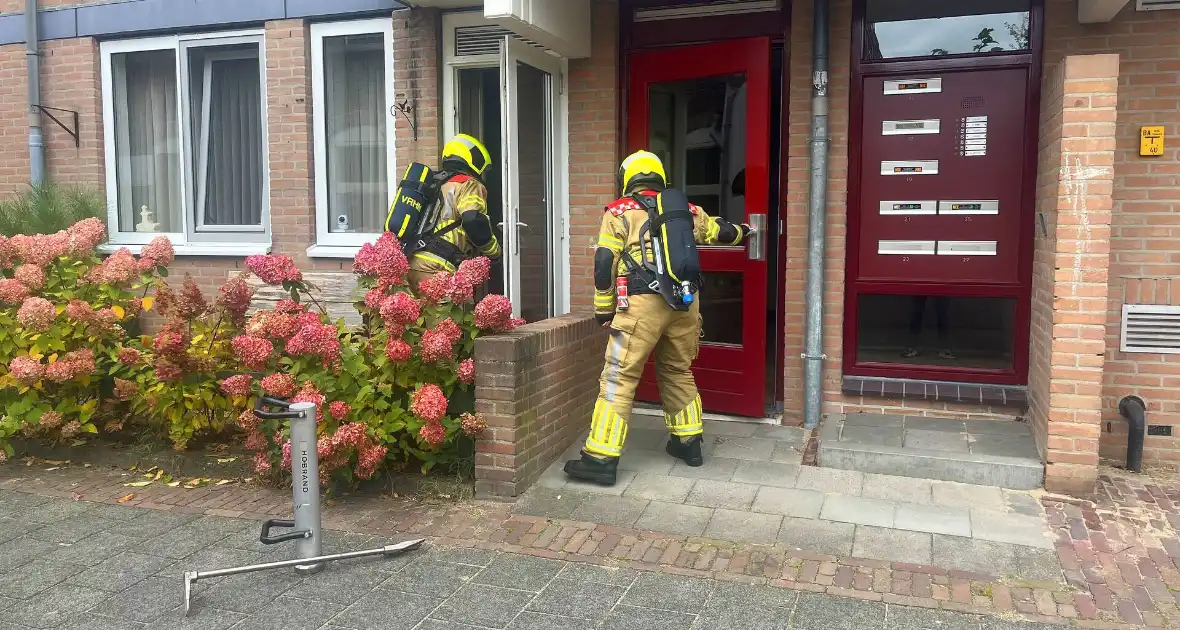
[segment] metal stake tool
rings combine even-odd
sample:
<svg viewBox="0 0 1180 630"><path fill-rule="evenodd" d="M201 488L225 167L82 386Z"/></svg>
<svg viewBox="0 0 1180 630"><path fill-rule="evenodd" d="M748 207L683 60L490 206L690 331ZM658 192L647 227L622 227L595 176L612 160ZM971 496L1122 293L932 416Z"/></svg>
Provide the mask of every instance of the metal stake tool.
<svg viewBox="0 0 1180 630"><path fill-rule="evenodd" d="M322 538L318 466L316 406L312 403L293 403L262 396L255 405L254 414L262 419L290 419L292 451L292 464L293 520L271 519L264 522L259 539L263 544L274 544L296 540L296 559L208 571L189 571L184 574L184 615L188 616L191 609L192 585L201 579L246 573L293 566L298 574L307 575L316 573L323 569L326 562L378 555L397 555L418 548L425 539L415 539L374 549L327 555L322 555ZM270 529L275 528L293 528L292 531L271 536ZM281 412L264 411L264 406L283 408Z"/></svg>

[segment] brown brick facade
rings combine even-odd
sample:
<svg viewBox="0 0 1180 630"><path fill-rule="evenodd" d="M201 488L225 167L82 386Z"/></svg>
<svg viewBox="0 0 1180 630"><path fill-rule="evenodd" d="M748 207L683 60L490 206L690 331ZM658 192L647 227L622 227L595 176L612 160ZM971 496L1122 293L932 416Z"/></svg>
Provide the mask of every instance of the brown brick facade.
<svg viewBox="0 0 1180 630"><path fill-rule="evenodd" d="M489 424L488 432L477 445L476 468L476 489L482 496L517 497L587 428L597 393L598 378L604 363L605 334L592 317L568 315L524 326L506 334L478 339L476 343L476 407Z"/></svg>

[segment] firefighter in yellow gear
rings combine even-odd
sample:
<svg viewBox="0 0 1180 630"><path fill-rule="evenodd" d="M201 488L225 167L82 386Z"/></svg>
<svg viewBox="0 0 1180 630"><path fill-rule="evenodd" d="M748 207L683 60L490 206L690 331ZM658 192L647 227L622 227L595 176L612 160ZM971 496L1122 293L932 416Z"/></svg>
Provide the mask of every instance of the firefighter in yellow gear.
<svg viewBox="0 0 1180 630"><path fill-rule="evenodd" d="M443 146L441 168L446 179L439 188L439 203L437 219L431 238L424 239L423 245L411 255L409 280L415 289L424 280L440 272L454 272L461 261L480 255L486 256L494 261L501 257L501 248L487 213L487 189L480 179L491 163L490 153L482 143L470 135L458 134Z"/></svg>
<svg viewBox="0 0 1180 630"><path fill-rule="evenodd" d="M688 245L694 258L696 244L740 246L752 231L750 226L733 224L688 203L679 192L668 189L665 170L657 155L641 150L621 162L622 197L604 208L594 261L595 317L610 333L589 435L579 458L566 462L565 471L570 478L606 485L615 484L618 461L623 453L633 401L647 359L654 350L658 384L669 438L665 451L691 466L702 466L702 403L690 368L698 353L702 322L694 283L685 282L687 307L676 308L668 297L656 289L653 243L651 233L661 234L660 225L651 226L649 209L668 192L674 192L691 213L691 224L683 223L692 232ZM667 231L659 247L668 250Z"/></svg>

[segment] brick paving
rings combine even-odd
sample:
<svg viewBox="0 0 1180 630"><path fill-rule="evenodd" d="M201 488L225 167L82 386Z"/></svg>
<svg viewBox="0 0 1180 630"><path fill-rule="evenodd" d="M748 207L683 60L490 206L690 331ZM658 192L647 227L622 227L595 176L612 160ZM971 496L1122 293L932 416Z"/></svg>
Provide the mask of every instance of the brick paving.
<svg viewBox="0 0 1180 630"><path fill-rule="evenodd" d="M755 545L667 534L595 523L512 514L510 504L487 502L432 505L384 497L350 497L326 502L325 527L369 535L427 535L435 545L535 556L554 560L819 593L894 605L999 616L995 623L1019 619L1036 624L1062 624L1083 628L1176 627L1180 592L1179 483L1163 484L1111 473L1102 478L1101 494L1092 502L1050 495L1042 499L1058 539L1057 549L1069 583L1027 582L938 567L843 557L774 545ZM258 520L289 515L289 495L283 490L236 484L187 490L157 485L131 489L122 484L137 478L125 471L64 466L52 471L10 463L0 468L0 488L37 495L112 504L134 492L123 504L165 512ZM1021 628L1017 625L983 626Z"/></svg>

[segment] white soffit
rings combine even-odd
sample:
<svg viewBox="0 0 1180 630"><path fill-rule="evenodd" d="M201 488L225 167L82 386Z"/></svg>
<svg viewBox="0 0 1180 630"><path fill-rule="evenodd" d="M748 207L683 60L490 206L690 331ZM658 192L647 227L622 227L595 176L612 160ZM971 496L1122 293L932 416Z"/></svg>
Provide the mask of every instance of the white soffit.
<svg viewBox="0 0 1180 630"><path fill-rule="evenodd" d="M724 15L756 13L781 10L781 0L711 0L713 1L663 7L639 8L635 9L633 19L638 22L707 17Z"/></svg>
<svg viewBox="0 0 1180 630"><path fill-rule="evenodd" d="M1084 24L1109 22L1128 4L1129 0L1078 0L1078 21Z"/></svg>
<svg viewBox="0 0 1180 630"><path fill-rule="evenodd" d="M591 55L591 13L590 0L484 0L483 6L485 18L563 57L572 59L587 58Z"/></svg>

